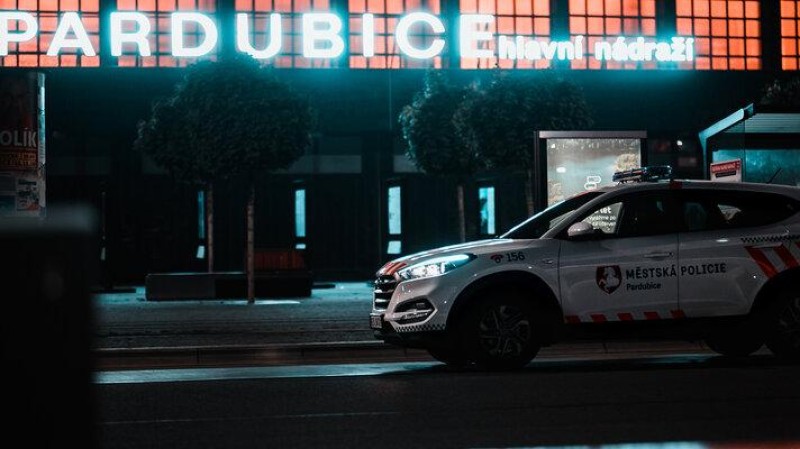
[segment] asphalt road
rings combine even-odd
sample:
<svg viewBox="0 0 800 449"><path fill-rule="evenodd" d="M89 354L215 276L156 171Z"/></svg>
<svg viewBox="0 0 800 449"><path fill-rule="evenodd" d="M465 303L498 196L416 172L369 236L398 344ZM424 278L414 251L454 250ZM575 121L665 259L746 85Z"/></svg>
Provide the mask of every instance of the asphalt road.
<svg viewBox="0 0 800 449"><path fill-rule="evenodd" d="M576 445L641 442L756 442L749 447L766 447L765 442L783 442L785 447L800 447L800 401L800 365L785 364L768 355L733 361L707 355L689 355L603 360L537 360L522 371L509 373L459 372L431 362L104 372L96 374L97 432L102 448L387 448L510 447L552 445ZM672 446L683 448L703 447L690 445Z"/></svg>

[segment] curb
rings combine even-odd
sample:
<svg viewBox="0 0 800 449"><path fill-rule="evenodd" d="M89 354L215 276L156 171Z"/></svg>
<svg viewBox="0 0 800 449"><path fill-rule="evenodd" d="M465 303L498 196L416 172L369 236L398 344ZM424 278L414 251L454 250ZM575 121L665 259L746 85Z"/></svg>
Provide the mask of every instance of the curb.
<svg viewBox="0 0 800 449"><path fill-rule="evenodd" d="M347 342L308 343L257 345L125 348L107 348L94 350L95 369L99 371L110 370L181 368L197 367L286 365L344 363L422 361L433 361L432 357L424 350L398 347L379 341L351 341ZM663 341L643 342L615 341L611 342L594 342L561 344L542 348L536 359L584 358L588 359L679 354L715 354L699 342L683 342Z"/></svg>

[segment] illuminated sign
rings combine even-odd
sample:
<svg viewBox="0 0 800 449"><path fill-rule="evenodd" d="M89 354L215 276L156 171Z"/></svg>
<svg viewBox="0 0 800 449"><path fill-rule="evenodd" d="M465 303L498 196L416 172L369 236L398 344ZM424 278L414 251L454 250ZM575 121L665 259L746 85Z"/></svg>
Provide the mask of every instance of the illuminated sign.
<svg viewBox="0 0 800 449"><path fill-rule="evenodd" d="M694 59L694 38L675 37L666 42L658 42L651 38L622 36L597 40L591 49L586 48L587 38L579 35L563 42L525 36L498 35L487 30L495 20L495 16L486 14L464 14L459 16L457 34L459 54L464 58L498 58L502 60L580 60L586 58L589 49L597 60L644 62L686 62ZM430 59L443 54L447 39L445 23L438 16L425 12L413 12L399 18L393 35L400 53L410 58ZM171 55L175 57L201 57L214 52L219 40L218 24L212 16L196 12L175 12L170 14L170 29ZM342 57L346 49L342 19L328 11L302 14L302 55L307 58L334 59ZM235 19L236 46L239 51L258 59L265 60L279 56L283 43L282 17L280 13L271 13L263 31L251 29L251 16L246 13L237 13ZM112 57L127 54L150 56L151 50L148 40L152 27L147 16L139 12L112 12L109 21L109 37ZM94 48L78 13L66 12L59 17L57 28L46 52L50 56L58 55L65 49L75 49L88 56L95 56L98 49ZM36 39L39 28L34 14L23 11L0 11L0 56L8 55L10 46ZM362 56L369 57L375 56L375 17L371 14L362 14ZM252 32L263 33L268 36L263 48L257 48L251 39ZM185 38L186 30L191 27L193 37L199 35L198 41L190 46ZM423 44L417 37L421 30L429 37Z"/></svg>

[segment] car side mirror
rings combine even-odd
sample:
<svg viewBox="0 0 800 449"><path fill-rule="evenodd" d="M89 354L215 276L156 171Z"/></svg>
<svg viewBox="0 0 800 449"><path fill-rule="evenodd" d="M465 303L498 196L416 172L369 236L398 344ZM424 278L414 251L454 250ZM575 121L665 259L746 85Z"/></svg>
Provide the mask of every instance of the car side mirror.
<svg viewBox="0 0 800 449"><path fill-rule="evenodd" d="M568 228L567 232L568 238L580 239L584 239L589 238L595 235L595 230L593 226L589 223L581 221L573 224Z"/></svg>

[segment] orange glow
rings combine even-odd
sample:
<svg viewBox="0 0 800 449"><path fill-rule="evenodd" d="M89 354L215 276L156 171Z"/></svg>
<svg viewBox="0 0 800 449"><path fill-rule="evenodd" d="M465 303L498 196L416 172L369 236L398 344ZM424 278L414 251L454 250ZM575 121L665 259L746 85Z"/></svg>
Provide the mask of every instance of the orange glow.
<svg viewBox="0 0 800 449"><path fill-rule="evenodd" d="M592 53L595 43L609 37L613 37L621 35L655 37L657 33L655 15L655 0L570 0L569 5L569 31L571 36L587 35L586 47L589 52L589 57L583 60L575 60L570 63L571 67L577 69L632 69L639 68L652 69L657 68L656 62L646 62L642 63L628 62L600 61L593 57Z"/></svg>
<svg viewBox="0 0 800 449"><path fill-rule="evenodd" d="M0 67L57 67L80 66L90 67L99 65L99 56L90 57L81 55L78 57L76 49L65 49L61 55L50 57L45 55L53 38L57 25L57 16L64 12L80 12L81 20L96 51L100 52L99 41L99 35L98 0L34 0L0 0L0 9L29 11L35 16L39 24L38 38L19 44L13 44L9 46L9 51L19 54L0 57ZM11 30L18 30L18 25L12 25Z"/></svg>
<svg viewBox="0 0 800 449"><path fill-rule="evenodd" d="M490 26L488 31L495 33L507 35L534 37L545 42L549 41L551 28L550 19L550 0L461 0L459 13L464 14L482 13L495 15L495 22ZM460 68L481 69L498 67L503 68L546 68L550 66L550 62L545 60L534 61L520 60L500 60L496 58L460 58ZM487 43L489 48L496 51L496 42L492 41Z"/></svg>
<svg viewBox="0 0 800 449"><path fill-rule="evenodd" d="M745 2L745 18L760 18L760 10L758 2L754 0L749 0Z"/></svg>
<svg viewBox="0 0 800 449"><path fill-rule="evenodd" d="M782 70L798 70L800 63L800 42L798 42L798 27L800 27L800 2L783 0L780 2L781 20L781 40Z"/></svg>
<svg viewBox="0 0 800 449"><path fill-rule="evenodd" d="M676 0L676 12L678 16L691 17L692 15L692 0Z"/></svg>
<svg viewBox="0 0 800 449"><path fill-rule="evenodd" d="M711 5L711 17L722 18L727 17L727 6L725 1L721 0L712 0Z"/></svg>
<svg viewBox="0 0 800 449"><path fill-rule="evenodd" d="M677 30L678 35L695 36L695 61L680 64L682 68L705 70L756 70L760 68L761 45L760 38L760 12L758 2L749 0L676 0ZM742 20L746 17L751 20Z"/></svg>

